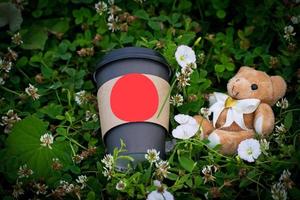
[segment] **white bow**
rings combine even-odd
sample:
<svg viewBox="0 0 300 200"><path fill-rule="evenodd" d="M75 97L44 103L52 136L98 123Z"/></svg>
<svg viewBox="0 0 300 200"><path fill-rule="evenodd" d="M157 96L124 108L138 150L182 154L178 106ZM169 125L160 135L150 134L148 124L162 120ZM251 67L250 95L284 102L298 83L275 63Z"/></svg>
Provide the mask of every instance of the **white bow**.
<svg viewBox="0 0 300 200"><path fill-rule="evenodd" d="M221 127L227 127L231 125L234 121L241 128L245 130L249 130L248 129L245 125L243 115L251 113L255 111L259 105L261 100L257 99L250 99L236 100L227 95L222 93L214 92L214 102L210 102L212 104L209 109L213 114L213 125L215 128L215 125L222 111L226 108L228 108L228 110L225 124Z"/></svg>

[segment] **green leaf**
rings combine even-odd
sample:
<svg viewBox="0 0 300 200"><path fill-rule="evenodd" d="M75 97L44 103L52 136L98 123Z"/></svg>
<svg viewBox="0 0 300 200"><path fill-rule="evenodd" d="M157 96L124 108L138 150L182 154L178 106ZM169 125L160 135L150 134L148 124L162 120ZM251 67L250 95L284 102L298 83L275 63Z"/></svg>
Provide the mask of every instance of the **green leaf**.
<svg viewBox="0 0 300 200"><path fill-rule="evenodd" d="M20 29L20 27L23 21L22 17L21 12L14 4L10 3L0 3L0 27L2 27L8 24L11 31L14 32Z"/></svg>
<svg viewBox="0 0 300 200"><path fill-rule="evenodd" d="M225 18L226 14L227 13L223 10L218 10L216 14L218 18L222 19Z"/></svg>
<svg viewBox="0 0 300 200"><path fill-rule="evenodd" d="M161 30L160 23L156 21L150 20L149 19L148 24L152 29L156 31L160 31Z"/></svg>
<svg viewBox="0 0 300 200"><path fill-rule="evenodd" d="M24 56L22 57L21 58L17 60L16 67L21 68L25 66L26 66L26 65L28 62L28 58Z"/></svg>
<svg viewBox="0 0 300 200"><path fill-rule="evenodd" d="M63 108L64 110L63 106L56 104L52 103L46 106L39 110L43 113L46 114L51 118L54 119L56 119L56 116L61 115L63 112Z"/></svg>
<svg viewBox="0 0 300 200"><path fill-rule="evenodd" d="M50 31L56 33L64 33L68 31L69 29L69 19L67 18L60 18L56 19L50 19L43 21L43 27L44 25L46 29L47 28Z"/></svg>
<svg viewBox="0 0 300 200"><path fill-rule="evenodd" d="M7 150L8 164L10 159L16 157L19 165L27 164L28 167L32 169L34 173L33 176L36 177L43 177L45 178L50 177L53 172L51 166L53 158L58 158L64 165L68 165L72 162L71 157L71 152L68 143L55 141L51 144L52 149L41 145L40 138L43 135L47 132L47 125L48 124L33 116L30 116L15 124L13 129L6 142L7 146Z"/></svg>
<svg viewBox="0 0 300 200"><path fill-rule="evenodd" d="M288 131L291 127L293 122L293 113L292 112L288 112L284 119L284 125Z"/></svg>
<svg viewBox="0 0 300 200"><path fill-rule="evenodd" d="M179 154L178 156L179 162L182 167L189 172L192 172L194 168L196 165L196 163L191 159L184 155L180 156Z"/></svg>
<svg viewBox="0 0 300 200"><path fill-rule="evenodd" d="M134 12L134 15L140 18L140 19L149 20L149 16L147 12L146 11L141 9L142 10L138 10Z"/></svg>
<svg viewBox="0 0 300 200"><path fill-rule="evenodd" d="M225 68L225 66L221 64L216 64L215 67L215 71L219 73L220 73L224 72Z"/></svg>
<svg viewBox="0 0 300 200"><path fill-rule="evenodd" d="M90 191L87 196L86 200L95 200L95 192L94 191Z"/></svg>
<svg viewBox="0 0 300 200"><path fill-rule="evenodd" d="M20 46L24 49L33 50L38 49L43 50L46 42L48 38L48 35L46 31L43 27L35 25L34 25L30 27L29 28L26 33L22 36L23 40L24 43Z"/></svg>

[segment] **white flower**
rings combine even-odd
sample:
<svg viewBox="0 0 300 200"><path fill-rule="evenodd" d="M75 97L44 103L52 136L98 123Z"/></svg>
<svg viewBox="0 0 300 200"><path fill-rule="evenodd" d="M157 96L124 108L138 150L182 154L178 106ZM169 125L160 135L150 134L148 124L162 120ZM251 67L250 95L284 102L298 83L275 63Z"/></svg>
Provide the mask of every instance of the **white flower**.
<svg viewBox="0 0 300 200"><path fill-rule="evenodd" d="M81 188L82 190L86 185L86 183L88 179L87 176L83 175L82 175L78 176L78 178L76 180L76 182L82 185Z"/></svg>
<svg viewBox="0 0 300 200"><path fill-rule="evenodd" d="M36 193L37 195L41 194L45 195L47 192L48 186L44 184L38 183L37 183L33 186L37 189Z"/></svg>
<svg viewBox="0 0 300 200"><path fill-rule="evenodd" d="M287 193L283 184L279 182L280 183L273 184L271 190L272 198L275 200L286 200L287 198Z"/></svg>
<svg viewBox="0 0 300 200"><path fill-rule="evenodd" d="M300 15L296 16L292 16L291 18L291 22L294 24L298 24L300 21Z"/></svg>
<svg viewBox="0 0 300 200"><path fill-rule="evenodd" d="M176 79L178 82L178 87L181 88L185 88L185 87L190 85L189 81L190 79L189 75L185 73L183 73L177 72L176 75Z"/></svg>
<svg viewBox="0 0 300 200"><path fill-rule="evenodd" d="M283 134L287 132L286 128L285 128L284 124L281 123L280 126L276 125L275 128L275 132L279 134Z"/></svg>
<svg viewBox="0 0 300 200"><path fill-rule="evenodd" d="M50 149L52 149L51 144L53 144L53 139L54 139L52 135L53 134L46 133L40 137L41 145L41 146L48 147Z"/></svg>
<svg viewBox="0 0 300 200"><path fill-rule="evenodd" d="M0 69L6 72L7 73L9 73L11 69L12 65L12 62L7 61L3 60L0 58Z"/></svg>
<svg viewBox="0 0 300 200"><path fill-rule="evenodd" d="M240 158L249 162L253 162L258 158L261 153L260 145L258 140L254 139L250 138L252 139L247 139L241 142L238 147L238 154Z"/></svg>
<svg viewBox="0 0 300 200"><path fill-rule="evenodd" d="M161 187L162 185L160 181L158 180L154 180L153 183L153 185L157 187Z"/></svg>
<svg viewBox="0 0 300 200"><path fill-rule="evenodd" d="M154 149L148 149L147 152L147 154L145 154L145 158L151 163L154 163L159 160L159 154L161 153L156 151L158 150Z"/></svg>
<svg viewBox="0 0 300 200"><path fill-rule="evenodd" d="M174 200L174 196L169 192L166 190L162 191L164 192L160 192L156 190L154 191L153 191L147 196L147 200Z"/></svg>
<svg viewBox="0 0 300 200"><path fill-rule="evenodd" d="M30 84L29 83L29 87L26 88L25 91L27 94L33 98L33 100L35 100L39 99L40 95L36 92L38 92L38 89L32 85Z"/></svg>
<svg viewBox="0 0 300 200"><path fill-rule="evenodd" d="M170 168L168 161L164 161L162 160L157 163L156 164L156 168L157 168L155 173L156 173L157 176L161 179L166 178L168 173L168 169Z"/></svg>
<svg viewBox="0 0 300 200"><path fill-rule="evenodd" d="M5 84L5 80L1 77L0 78L0 85L4 85Z"/></svg>
<svg viewBox="0 0 300 200"><path fill-rule="evenodd" d="M283 36L286 40L290 41L288 40L291 40L292 37L296 35L296 33L294 31L294 27L290 25L289 26L285 26L284 29L284 36Z"/></svg>
<svg viewBox="0 0 300 200"><path fill-rule="evenodd" d="M287 109L289 105L288 100L286 98L282 98L282 99L276 102L276 106L279 107L281 107L283 109Z"/></svg>
<svg viewBox="0 0 300 200"><path fill-rule="evenodd" d="M12 194L14 198L18 199L19 196L25 193L24 192L24 191L22 187L23 183L24 182L17 182L16 185L13 186L13 193Z"/></svg>
<svg viewBox="0 0 300 200"><path fill-rule="evenodd" d="M210 112L209 108L206 108L204 107L200 109L200 112L203 117L207 119L209 119L210 114L211 116L211 110Z"/></svg>
<svg viewBox="0 0 300 200"><path fill-rule="evenodd" d="M188 139L194 136L198 131L200 126L194 118L190 116L182 114L179 114L174 117L175 121L179 123L180 125L175 128L172 132L173 137L180 139Z"/></svg>
<svg viewBox="0 0 300 200"><path fill-rule="evenodd" d="M265 139L261 139L260 142L260 147L263 154L268 155L269 146L269 142Z"/></svg>
<svg viewBox="0 0 300 200"><path fill-rule="evenodd" d="M108 169L104 167L102 173L104 177L107 177L107 180L110 180L112 176L112 170L110 169Z"/></svg>
<svg viewBox="0 0 300 200"><path fill-rule="evenodd" d="M192 125L196 125L197 123L197 121L192 117L188 115L183 114L179 114L175 116L174 117L175 121L181 125L188 124Z"/></svg>
<svg viewBox="0 0 300 200"><path fill-rule="evenodd" d="M104 163L106 168L111 169L113 166L114 160L112 155L110 154L106 154L102 160L100 161L103 163Z"/></svg>
<svg viewBox="0 0 300 200"><path fill-rule="evenodd" d="M215 178L212 174L216 172L219 169L216 166L212 165L208 165L203 167L201 172L203 173L204 177L203 176L204 181L204 185L206 182L213 181L215 180Z"/></svg>
<svg viewBox="0 0 300 200"><path fill-rule="evenodd" d="M11 37L12 43L16 44L17 45L23 44L22 37L18 31L16 34L15 34Z"/></svg>
<svg viewBox="0 0 300 200"><path fill-rule="evenodd" d="M211 106L209 109L213 114L213 126L215 127L217 121L222 111L226 108L228 109L227 114L226 121L223 127L228 127L234 122L241 128L245 130L248 130L244 122L243 114L249 114L254 112L260 103L260 99L250 99L236 100L227 95L222 93L214 92L213 96L214 94L215 101Z"/></svg>
<svg viewBox="0 0 300 200"><path fill-rule="evenodd" d="M67 182L68 181L60 180L60 186L68 193L72 192L74 188L74 185Z"/></svg>
<svg viewBox="0 0 300 200"><path fill-rule="evenodd" d="M279 181L284 182L285 182L285 181L290 179L291 174L289 170L284 170L281 175L279 179Z"/></svg>
<svg viewBox="0 0 300 200"><path fill-rule="evenodd" d="M75 100L78 105L81 105L87 102L87 98L86 91L84 90L81 91L76 93L75 96Z"/></svg>
<svg viewBox="0 0 300 200"><path fill-rule="evenodd" d="M189 64L194 63L196 62L196 58L195 53L192 48L189 47L185 45L180 45L177 49L175 53L175 57L179 65L183 68L184 68Z"/></svg>
<svg viewBox="0 0 300 200"><path fill-rule="evenodd" d="M177 94L173 96L171 96L170 100L170 104L171 104L177 107L181 106L183 104L183 100L184 100L182 95L181 94Z"/></svg>
<svg viewBox="0 0 300 200"><path fill-rule="evenodd" d="M119 190L124 190L126 187L126 183L124 181L120 180L116 185L116 189Z"/></svg>
<svg viewBox="0 0 300 200"><path fill-rule="evenodd" d="M23 164L25 165L20 166L18 172L18 178L23 178L23 177L27 178L31 175L33 174L33 170L32 170L29 168L28 168L27 164Z"/></svg>
<svg viewBox="0 0 300 200"><path fill-rule="evenodd" d="M101 1L96 4L95 5L96 12L100 15L101 15L105 12L107 11L107 4L105 2Z"/></svg>

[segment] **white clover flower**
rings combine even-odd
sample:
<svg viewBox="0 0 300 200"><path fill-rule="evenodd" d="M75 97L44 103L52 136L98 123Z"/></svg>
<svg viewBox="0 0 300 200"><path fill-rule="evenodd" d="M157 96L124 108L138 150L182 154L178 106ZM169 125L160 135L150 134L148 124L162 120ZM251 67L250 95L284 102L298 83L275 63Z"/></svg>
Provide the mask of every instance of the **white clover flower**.
<svg viewBox="0 0 300 200"><path fill-rule="evenodd" d="M154 163L159 160L159 154L161 153L156 151L158 150L154 149L148 149L147 152L147 154L145 154L145 158L151 163Z"/></svg>
<svg viewBox="0 0 300 200"><path fill-rule="evenodd" d="M24 194L24 191L22 187L23 183L24 182L17 182L16 185L13 186L13 191L12 196L17 199L20 195Z"/></svg>
<svg viewBox="0 0 300 200"><path fill-rule="evenodd" d="M282 98L282 99L276 102L276 106L279 107L281 107L283 109L287 109L289 105L288 100L286 98Z"/></svg>
<svg viewBox="0 0 300 200"><path fill-rule="evenodd" d="M204 107L200 109L200 112L203 117L207 119L209 119L210 114L211 116L211 110L210 112L209 108L206 108Z"/></svg>
<svg viewBox="0 0 300 200"><path fill-rule="evenodd" d="M298 24L300 21L300 15L296 16L292 16L291 18L291 22L294 24Z"/></svg>
<svg viewBox="0 0 300 200"><path fill-rule="evenodd" d="M184 100L182 95L181 94L177 94L173 96L171 96L170 100L170 104L174 105L174 106L178 107L182 105L183 105L183 100Z"/></svg>
<svg viewBox="0 0 300 200"><path fill-rule="evenodd" d="M284 28L284 36L283 36L286 40L290 41L292 38L292 37L296 35L295 31L294 33L294 27L290 25L286 26Z"/></svg>
<svg viewBox="0 0 300 200"><path fill-rule="evenodd" d="M126 183L122 180L120 180L116 185L116 189L120 191L125 189L126 187Z"/></svg>
<svg viewBox="0 0 300 200"><path fill-rule="evenodd" d="M279 179L280 182L285 182L285 181L290 179L291 174L289 170L284 170L281 175Z"/></svg>
<svg viewBox="0 0 300 200"><path fill-rule="evenodd" d="M104 176L105 178L106 176L108 181L109 180L111 179L113 174L112 173L112 169L108 169L104 167L102 173Z"/></svg>
<svg viewBox="0 0 300 200"><path fill-rule="evenodd" d="M273 184L271 188L272 199L273 198L275 200L286 200L287 198L287 193L285 188L283 184L279 182L280 183Z"/></svg>
<svg viewBox="0 0 300 200"><path fill-rule="evenodd" d="M187 67L188 64L194 63L196 62L196 58L195 53L192 48L189 47L185 45L180 45L177 49L175 53L175 56L176 60L181 67L183 68Z"/></svg>
<svg viewBox="0 0 300 200"><path fill-rule="evenodd" d="M37 183L33 186L38 190L35 192L37 195L41 194L45 195L47 192L48 186L44 185L46 184Z"/></svg>
<svg viewBox="0 0 300 200"><path fill-rule="evenodd" d="M17 44L15 45L19 45L23 44L22 37L18 31L16 34L15 34L11 37L12 43Z"/></svg>
<svg viewBox="0 0 300 200"><path fill-rule="evenodd" d="M5 80L1 77L0 78L0 85L4 85L5 84Z"/></svg>
<svg viewBox="0 0 300 200"><path fill-rule="evenodd" d="M203 167L201 171L203 173L204 177L203 176L204 182L204 184L208 182L216 180L215 179L215 178L212 174L216 172L219 169L216 166L212 165L207 165Z"/></svg>
<svg viewBox="0 0 300 200"><path fill-rule="evenodd" d="M96 4L95 5L96 12L100 15L102 15L105 11L106 13L108 6L107 8L107 4L103 1L101 1Z"/></svg>
<svg viewBox="0 0 300 200"><path fill-rule="evenodd" d="M276 125L275 128L275 132L279 134L283 134L287 132L287 130L284 125L284 124L281 123L280 126Z"/></svg>
<svg viewBox="0 0 300 200"><path fill-rule="evenodd" d="M194 136L198 131L200 126L194 118L190 116L182 114L179 114L174 117L175 121L179 123L180 125L175 128L172 132L172 134L174 138L183 139L188 139Z"/></svg>
<svg viewBox="0 0 300 200"><path fill-rule="evenodd" d="M85 90L83 90L81 91L76 93L75 96L75 102L79 105L85 104L87 101L87 95Z"/></svg>
<svg viewBox="0 0 300 200"><path fill-rule="evenodd" d="M147 199L148 200L174 200L174 196L169 192L166 190L164 190L161 192L157 190L155 190L148 194Z"/></svg>
<svg viewBox="0 0 300 200"><path fill-rule="evenodd" d="M111 169L112 169L114 162L113 156L110 154L106 154L102 160L100 161L103 163L104 163L106 168Z"/></svg>
<svg viewBox="0 0 300 200"><path fill-rule="evenodd" d="M87 180L88 180L87 176L83 175L82 175L78 176L78 178L76 180L77 183L81 184L81 189L83 189L86 185Z"/></svg>
<svg viewBox="0 0 300 200"><path fill-rule="evenodd" d="M52 149L51 144L53 144L53 139L54 139L52 135L53 134L46 133L40 137L41 145L41 146L48 147L50 149Z"/></svg>
<svg viewBox="0 0 300 200"><path fill-rule="evenodd" d="M188 74L177 72L176 75L176 79L178 82L178 87L181 88L185 88L185 87L190 85L189 80L190 82L190 77L186 75L188 75Z"/></svg>
<svg viewBox="0 0 300 200"><path fill-rule="evenodd" d="M60 186L68 193L72 192L74 190L75 186L74 185L69 183L69 182L62 180L60 180Z"/></svg>
<svg viewBox="0 0 300 200"><path fill-rule="evenodd" d="M108 30L111 30L109 31L114 32L120 30L120 27L118 21L119 23L119 19L116 15L116 18L112 13L108 18L108 24L107 22Z"/></svg>
<svg viewBox="0 0 300 200"><path fill-rule="evenodd" d="M33 170L32 170L29 168L28 168L27 164L23 164L25 165L20 166L18 172L18 178L25 178L23 177L27 178L31 175L33 174Z"/></svg>
<svg viewBox="0 0 300 200"><path fill-rule="evenodd" d="M12 65L12 62L3 60L0 58L0 69L6 72L7 73L9 73L11 69Z"/></svg>
<svg viewBox="0 0 300 200"><path fill-rule="evenodd" d="M164 161L162 160L160 161L155 164L157 169L156 170L155 172L157 176L161 179L166 178L168 173L168 171L170 168L168 161Z"/></svg>
<svg viewBox="0 0 300 200"><path fill-rule="evenodd" d="M40 95L36 92L38 92L38 89L32 85L30 83L29 85L26 89L25 87L25 92L30 96L34 99L32 100L36 100L39 99Z"/></svg>
<svg viewBox="0 0 300 200"><path fill-rule="evenodd" d="M263 154L268 155L269 146L269 142L265 139L261 139L260 142L260 147Z"/></svg>
<svg viewBox="0 0 300 200"><path fill-rule="evenodd" d="M247 139L241 142L238 147L238 154L240 158L249 162L253 162L258 158L261 153L260 144L258 140L254 139L250 138L252 139Z"/></svg>

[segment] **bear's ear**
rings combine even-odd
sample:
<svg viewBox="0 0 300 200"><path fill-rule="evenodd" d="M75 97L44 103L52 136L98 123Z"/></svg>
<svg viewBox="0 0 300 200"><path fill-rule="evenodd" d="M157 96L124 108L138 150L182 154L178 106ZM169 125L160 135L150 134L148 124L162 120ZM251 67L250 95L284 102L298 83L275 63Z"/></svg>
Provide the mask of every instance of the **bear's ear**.
<svg viewBox="0 0 300 200"><path fill-rule="evenodd" d="M247 66L243 66L241 67L240 67L239 71L236 73L242 73L243 72L255 70L252 68Z"/></svg>
<svg viewBox="0 0 300 200"><path fill-rule="evenodd" d="M271 105L273 105L281 98L285 95L287 87L287 85L284 79L280 76L271 76L270 78L272 83L273 95L273 97Z"/></svg>

